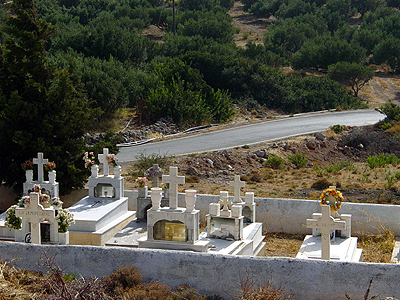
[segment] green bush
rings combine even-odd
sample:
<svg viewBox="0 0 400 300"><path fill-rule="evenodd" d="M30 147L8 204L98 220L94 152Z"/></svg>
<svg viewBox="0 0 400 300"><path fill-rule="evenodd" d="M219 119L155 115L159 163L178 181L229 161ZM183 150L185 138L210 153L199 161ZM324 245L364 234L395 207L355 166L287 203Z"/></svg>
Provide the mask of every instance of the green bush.
<svg viewBox="0 0 400 300"><path fill-rule="evenodd" d="M341 133L344 129L344 127L342 125L338 124L334 125L333 125L330 127L331 129L332 130L337 134Z"/></svg>
<svg viewBox="0 0 400 300"><path fill-rule="evenodd" d="M279 169L283 167L284 162L283 158L274 155L270 155L266 161L262 164L264 165L271 168L275 169Z"/></svg>
<svg viewBox="0 0 400 300"><path fill-rule="evenodd" d="M397 165L399 161L399 159L396 155L392 154L388 154L390 155L387 155L371 156L366 159L368 165L371 169L374 168L382 167L388 165L388 164Z"/></svg>
<svg viewBox="0 0 400 300"><path fill-rule="evenodd" d="M160 168L164 168L169 164L171 160L171 156L156 154L158 153L153 153L147 156L144 152L143 152L138 155L135 158L134 168L136 169L137 173L143 176L144 172L155 164L158 164Z"/></svg>
<svg viewBox="0 0 400 300"><path fill-rule="evenodd" d="M297 153L291 156L288 156L288 160L292 163L298 168L304 168L307 164L308 160L307 159L304 155L300 153Z"/></svg>

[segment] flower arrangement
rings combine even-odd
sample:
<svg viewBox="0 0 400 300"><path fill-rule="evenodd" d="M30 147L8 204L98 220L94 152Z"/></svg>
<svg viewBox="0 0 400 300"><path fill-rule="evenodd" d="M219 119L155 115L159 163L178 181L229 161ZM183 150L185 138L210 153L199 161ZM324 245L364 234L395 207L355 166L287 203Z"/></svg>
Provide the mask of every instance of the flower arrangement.
<svg viewBox="0 0 400 300"><path fill-rule="evenodd" d="M91 168L91 166L95 164L95 159L94 152L85 152L83 158L83 159L85 163L85 168Z"/></svg>
<svg viewBox="0 0 400 300"><path fill-rule="evenodd" d="M21 218L16 216L15 213L15 209L17 206L18 205L14 205L7 209L5 219L5 226L12 229L21 229L22 220Z"/></svg>
<svg viewBox="0 0 400 300"><path fill-rule="evenodd" d="M52 206L59 208L61 208L63 203L60 199L59 197L54 197L52 198L51 198L50 202Z"/></svg>
<svg viewBox="0 0 400 300"><path fill-rule="evenodd" d="M18 202L18 206L20 207L24 207L28 204L30 203L30 197L28 196L23 196Z"/></svg>
<svg viewBox="0 0 400 300"><path fill-rule="evenodd" d="M109 165L113 167L116 167L117 166L117 162L118 160L115 155L116 154L108 154L106 157L106 159Z"/></svg>
<svg viewBox="0 0 400 300"><path fill-rule="evenodd" d="M63 209L59 209L56 217L58 224L58 232L60 233L64 233L68 231L68 226L69 226L75 222L73 214L68 211L69 210Z"/></svg>
<svg viewBox="0 0 400 300"><path fill-rule="evenodd" d="M320 197L321 203L321 205L330 205L330 209L333 211L337 211L337 210L341 209L341 203L342 203L344 199L340 191L337 191L333 188L328 188L322 192ZM328 197L330 196L334 197L335 201L335 203L331 203L328 201Z"/></svg>
<svg viewBox="0 0 400 300"><path fill-rule="evenodd" d="M34 184L33 188L33 192L40 193L41 192L40 185L36 184Z"/></svg>
<svg viewBox="0 0 400 300"><path fill-rule="evenodd" d="M47 172L54 171L56 167L56 164L53 162L49 162L45 165L45 169Z"/></svg>
<svg viewBox="0 0 400 300"><path fill-rule="evenodd" d="M40 192L39 197L39 203L41 204L45 204L50 203L50 196L46 194L41 194Z"/></svg>
<svg viewBox="0 0 400 300"><path fill-rule="evenodd" d="M156 177L161 171L161 168L157 166L156 168L152 167L151 167L145 171L145 174L144 172L145 177L150 178Z"/></svg>
<svg viewBox="0 0 400 300"><path fill-rule="evenodd" d="M136 183L138 184L138 187L145 187L145 186L148 181L147 177L140 177L136 179Z"/></svg>
<svg viewBox="0 0 400 300"><path fill-rule="evenodd" d="M22 165L22 169L25 171L29 170L33 170L34 166L33 162L30 160L25 161Z"/></svg>

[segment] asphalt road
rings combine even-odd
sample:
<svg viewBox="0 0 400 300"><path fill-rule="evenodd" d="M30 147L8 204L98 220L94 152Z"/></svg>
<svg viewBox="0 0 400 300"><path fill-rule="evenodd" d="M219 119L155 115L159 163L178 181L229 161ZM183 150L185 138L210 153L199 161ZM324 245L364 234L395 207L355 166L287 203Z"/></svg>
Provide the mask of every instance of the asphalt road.
<svg viewBox="0 0 400 300"><path fill-rule="evenodd" d="M280 140L290 137L323 131L336 124L352 126L361 126L373 124L384 118L385 116L374 110L356 110L354 111L329 112L291 117L242 126L216 131L157 142L128 147L121 147L117 157L122 164L134 161L136 156L141 153L148 155L155 153L162 155L172 155L176 156L185 154L226 149L265 142Z"/></svg>

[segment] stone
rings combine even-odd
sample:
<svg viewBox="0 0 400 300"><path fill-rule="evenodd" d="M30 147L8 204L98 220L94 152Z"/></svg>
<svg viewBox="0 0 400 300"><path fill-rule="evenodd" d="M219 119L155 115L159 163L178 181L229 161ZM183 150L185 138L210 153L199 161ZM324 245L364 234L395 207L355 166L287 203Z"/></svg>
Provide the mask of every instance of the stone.
<svg viewBox="0 0 400 300"><path fill-rule="evenodd" d="M242 187L245 187L245 182L240 180L240 175L235 175L234 181L229 183L230 186L234 187L234 198L233 203L242 203L242 201L240 197L240 192Z"/></svg>
<svg viewBox="0 0 400 300"><path fill-rule="evenodd" d="M315 142L313 141L308 141L306 144L306 146L308 149L315 150L316 148L317 147Z"/></svg>
<svg viewBox="0 0 400 300"><path fill-rule="evenodd" d="M206 161L213 169L214 165L214 162L210 159L206 159Z"/></svg>
<svg viewBox="0 0 400 300"><path fill-rule="evenodd" d="M176 209L178 206L178 196L177 198L178 190L178 184L184 184L185 182L185 177L183 176L179 176L178 173L178 168L176 167L172 167L172 165L169 169L169 175L162 175L162 179L163 183L168 183L169 185L169 207L172 209Z"/></svg>
<svg viewBox="0 0 400 300"><path fill-rule="evenodd" d="M189 175L196 175L196 177L199 173L197 169L194 167L193 166L189 167L186 171L186 174Z"/></svg>
<svg viewBox="0 0 400 300"><path fill-rule="evenodd" d="M325 135L320 132L318 132L315 134L315 138L320 141L324 141L325 139Z"/></svg>

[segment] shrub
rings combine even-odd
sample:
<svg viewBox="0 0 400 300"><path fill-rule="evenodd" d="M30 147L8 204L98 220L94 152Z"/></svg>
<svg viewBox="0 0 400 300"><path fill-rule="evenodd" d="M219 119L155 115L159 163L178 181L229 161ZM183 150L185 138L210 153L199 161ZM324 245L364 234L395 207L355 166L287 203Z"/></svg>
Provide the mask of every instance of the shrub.
<svg viewBox="0 0 400 300"><path fill-rule="evenodd" d="M337 134L341 133L344 129L344 127L342 125L338 124L334 125L333 124L330 128Z"/></svg>
<svg viewBox="0 0 400 300"><path fill-rule="evenodd" d="M196 175L188 175L187 177L186 175L185 182L188 183L199 183L200 181L199 177Z"/></svg>
<svg viewBox="0 0 400 300"><path fill-rule="evenodd" d="M308 160L307 159L304 155L300 153L297 153L291 156L288 156L288 160L292 163L298 168L304 168L307 164Z"/></svg>
<svg viewBox="0 0 400 300"><path fill-rule="evenodd" d="M255 173L250 177L250 181L257 182L261 182L262 178L260 174L259 173Z"/></svg>
<svg viewBox="0 0 400 300"><path fill-rule="evenodd" d="M392 124L387 122L388 123L385 123L381 125L381 129L385 131L391 128L392 126Z"/></svg>
<svg viewBox="0 0 400 300"><path fill-rule="evenodd" d="M284 162L283 158L274 155L270 155L267 159L263 164L264 165L271 168L275 169L279 169L283 167Z"/></svg>
<svg viewBox="0 0 400 300"><path fill-rule="evenodd" d="M311 185L311 188L316 189L325 189L329 187L330 186L332 186L332 182L328 181L329 180L325 178L321 178L323 179L320 179L315 182Z"/></svg>
<svg viewBox="0 0 400 300"><path fill-rule="evenodd" d="M138 174L144 174L144 172L155 164L158 164L160 168L164 168L169 164L171 160L171 156L156 154L158 153L153 153L147 156L143 151L142 153L141 153L135 157L135 161L134 166L137 171Z"/></svg>
<svg viewBox="0 0 400 300"><path fill-rule="evenodd" d="M138 268L131 266L126 266L116 270L108 276L103 277L102 281L103 281L109 291L113 292L117 290L122 290L129 289L135 286L140 284L142 280L142 276Z"/></svg>

